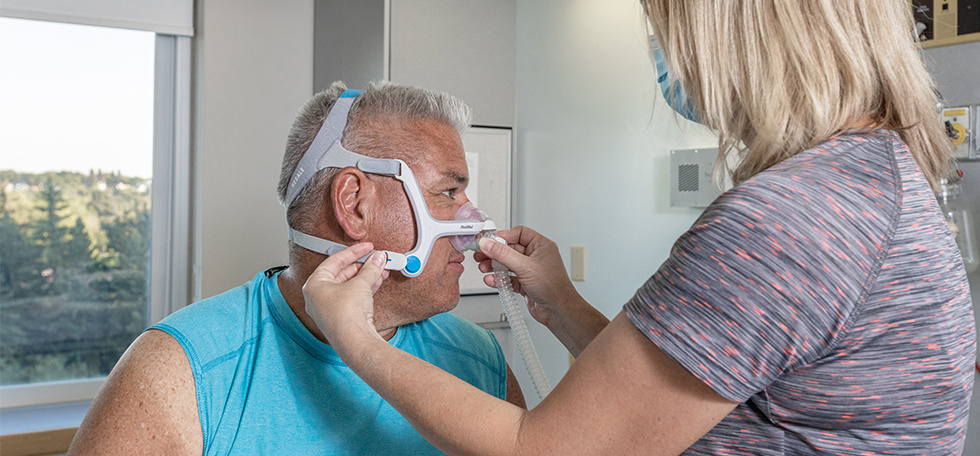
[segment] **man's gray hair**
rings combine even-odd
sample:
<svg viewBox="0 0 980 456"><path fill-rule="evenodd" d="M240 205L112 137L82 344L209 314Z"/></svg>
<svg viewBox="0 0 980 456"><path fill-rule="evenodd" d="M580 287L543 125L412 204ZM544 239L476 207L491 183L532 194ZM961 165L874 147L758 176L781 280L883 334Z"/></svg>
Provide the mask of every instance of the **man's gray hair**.
<svg viewBox="0 0 980 456"><path fill-rule="evenodd" d="M342 145L349 150L368 156L377 156L385 150L394 150L397 146L396 139L383 134L364 134L370 129L399 122L415 120L432 120L454 128L461 134L468 128L471 116L470 110L461 100L448 94L386 82L370 83L368 88L355 99L351 107L343 135ZM299 112L290 130L283 160L278 188L279 202L284 205L288 186L295 169L309 147L334 103L347 88L343 82L333 82L329 88L316 94ZM308 228L327 206L328 202L324 196L328 193L337 169L326 169L317 173L299 193L287 210L287 222L296 229ZM405 148L405 154L411 153L411 148Z"/></svg>

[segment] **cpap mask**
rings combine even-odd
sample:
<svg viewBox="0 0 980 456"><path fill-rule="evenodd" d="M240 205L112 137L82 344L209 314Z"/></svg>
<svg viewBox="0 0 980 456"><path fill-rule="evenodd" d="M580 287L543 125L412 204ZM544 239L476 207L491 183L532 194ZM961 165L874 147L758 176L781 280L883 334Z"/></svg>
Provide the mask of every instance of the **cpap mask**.
<svg viewBox="0 0 980 456"><path fill-rule="evenodd" d="M366 173L393 177L401 181L410 202L416 221L417 243L411 251L404 253L383 251L387 256L386 269L399 271L407 277L416 277L422 272L436 239L446 236L454 236L450 241L457 250L473 249L484 231L495 233L496 225L470 203L465 204L458 210L454 221L435 220L429 212L421 191L410 167L403 160L374 158L351 152L340 145L349 112L354 100L361 90L345 90L331 109L310 146L297 166L290 181L285 198L285 205L288 209L298 194L318 171L327 168L355 167ZM289 240L309 250L328 255L332 255L346 249L346 245L313 236L289 227ZM356 260L363 263L374 251Z"/></svg>

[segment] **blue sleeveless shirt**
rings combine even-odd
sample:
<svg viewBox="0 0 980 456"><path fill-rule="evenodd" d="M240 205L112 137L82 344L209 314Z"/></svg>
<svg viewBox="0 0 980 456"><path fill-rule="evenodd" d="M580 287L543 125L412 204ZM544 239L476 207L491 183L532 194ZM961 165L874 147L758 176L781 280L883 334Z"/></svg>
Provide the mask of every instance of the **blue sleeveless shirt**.
<svg viewBox="0 0 980 456"><path fill-rule="evenodd" d="M332 347L317 340L289 308L278 287L277 275L259 273L251 282L183 308L152 327L170 334L182 345L193 369L205 454L322 454L355 455L405 454L443 454L423 439L398 412L344 365ZM399 327L389 343L449 372L501 400L506 397L506 363L499 344L490 332L452 314L440 314L426 320Z"/></svg>

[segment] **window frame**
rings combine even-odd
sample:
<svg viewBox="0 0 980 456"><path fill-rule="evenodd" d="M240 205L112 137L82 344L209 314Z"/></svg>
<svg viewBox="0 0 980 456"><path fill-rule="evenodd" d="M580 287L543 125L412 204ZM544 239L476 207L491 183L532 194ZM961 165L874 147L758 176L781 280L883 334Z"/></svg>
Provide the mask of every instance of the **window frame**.
<svg viewBox="0 0 980 456"><path fill-rule="evenodd" d="M191 240L192 226L190 187L191 165L191 37L156 33L154 49L153 191L151 197L151 209L150 283L147 307L147 322L151 326L189 302L191 277ZM105 377L1 386L0 395L3 399L0 409L5 415L11 409L64 403L92 401L105 380Z"/></svg>

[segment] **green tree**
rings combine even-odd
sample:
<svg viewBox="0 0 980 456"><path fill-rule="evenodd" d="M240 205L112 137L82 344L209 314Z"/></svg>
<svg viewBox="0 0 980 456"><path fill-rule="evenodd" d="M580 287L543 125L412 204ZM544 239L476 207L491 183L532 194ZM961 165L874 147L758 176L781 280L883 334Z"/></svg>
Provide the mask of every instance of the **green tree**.
<svg viewBox="0 0 980 456"><path fill-rule="evenodd" d="M41 272L42 276L47 278L45 285L38 290L39 295L57 294L65 285L58 274L58 269L62 266L64 261L65 241L68 229L63 226L63 221L68 216L63 214L68 206L60 190L49 175L40 194L41 198L36 207L41 213L41 217L35 222L33 243L41 248L40 257L40 262L43 268Z"/></svg>
<svg viewBox="0 0 980 456"><path fill-rule="evenodd" d="M68 230L64 253L65 265L72 268L83 268L90 262L90 242L89 237L85 229L85 226L80 217L76 217L74 226Z"/></svg>
<svg viewBox="0 0 980 456"><path fill-rule="evenodd" d="M100 190L96 187L92 187L90 200L87 205L96 212L102 222L104 222L112 218L115 211L112 194L107 191Z"/></svg>
<svg viewBox="0 0 980 456"><path fill-rule="evenodd" d="M53 180L49 177L40 194L41 198L36 208L41 211L41 218L35 223L35 242L42 247L42 261L53 267L60 265L63 259L64 241L67 234L67 229L63 227L63 221L67 216L63 214L67 206L59 188L54 185Z"/></svg>
<svg viewBox="0 0 980 456"><path fill-rule="evenodd" d="M145 294L147 289L150 231L150 222L149 211L145 209L136 209L116 218L111 222L102 225L108 240L108 249L97 257L97 264L103 270L111 272L111 277L93 281L90 286L97 294L100 300L107 302L130 302L145 303Z"/></svg>
<svg viewBox="0 0 980 456"><path fill-rule="evenodd" d="M114 222L103 226L109 241L108 245L110 249L116 253L118 261L117 268L122 269L141 271L145 270L148 261L150 220L148 211L142 210L134 210L116 218Z"/></svg>
<svg viewBox="0 0 980 456"><path fill-rule="evenodd" d="M39 263L41 251L40 247L33 243L22 226L18 225L10 216L7 206L7 196L5 190L0 187L0 297L7 299L33 295L39 290L50 288L46 278L42 276L41 272L45 267Z"/></svg>

